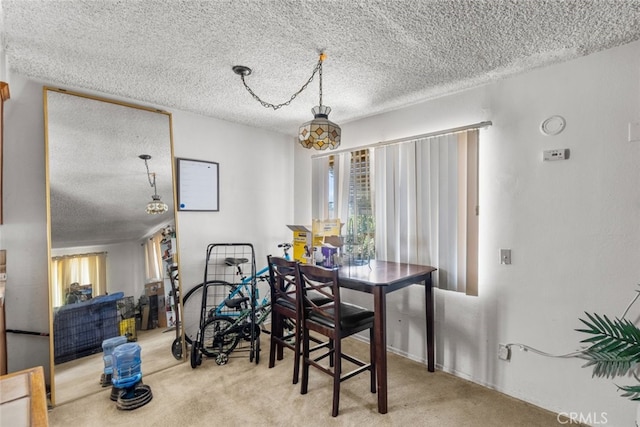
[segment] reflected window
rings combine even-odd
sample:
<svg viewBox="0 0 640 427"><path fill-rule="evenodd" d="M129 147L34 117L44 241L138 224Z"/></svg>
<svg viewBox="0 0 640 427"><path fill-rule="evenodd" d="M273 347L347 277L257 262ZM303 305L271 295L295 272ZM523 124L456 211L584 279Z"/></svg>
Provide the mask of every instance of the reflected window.
<svg viewBox="0 0 640 427"><path fill-rule="evenodd" d="M107 252L99 253L68 255L53 257L51 265L52 273L52 290L53 306L58 307L63 305L81 302L99 295L106 295L106 266Z"/></svg>

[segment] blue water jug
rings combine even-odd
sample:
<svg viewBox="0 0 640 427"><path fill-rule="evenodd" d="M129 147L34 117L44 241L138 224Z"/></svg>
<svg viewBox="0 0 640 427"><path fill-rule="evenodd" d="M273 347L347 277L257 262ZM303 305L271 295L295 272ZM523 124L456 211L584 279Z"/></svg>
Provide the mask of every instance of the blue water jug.
<svg viewBox="0 0 640 427"><path fill-rule="evenodd" d="M113 364L112 357L114 349L118 346L124 344L128 342L127 336L116 336L118 337L109 338L103 341L102 343L104 367L104 373L107 375L111 375L113 372Z"/></svg>
<svg viewBox="0 0 640 427"><path fill-rule="evenodd" d="M114 387L121 388L127 388L132 386L141 380L142 376L141 367L141 347L136 343L125 343L116 347L113 352L113 367L112 382Z"/></svg>

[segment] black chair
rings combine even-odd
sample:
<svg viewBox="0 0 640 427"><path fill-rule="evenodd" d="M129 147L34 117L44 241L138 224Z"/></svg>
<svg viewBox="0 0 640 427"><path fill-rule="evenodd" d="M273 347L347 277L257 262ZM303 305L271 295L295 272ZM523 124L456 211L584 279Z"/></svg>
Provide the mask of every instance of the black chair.
<svg viewBox="0 0 640 427"><path fill-rule="evenodd" d="M271 313L271 324L270 347L269 368L274 367L277 353L277 360L283 360L283 347L291 349L296 356L294 362L293 383L297 384L299 376L300 348L299 330L298 326L300 322L295 280L296 274L296 262L269 255L267 259L269 269L270 281Z"/></svg>
<svg viewBox="0 0 640 427"><path fill-rule="evenodd" d="M275 367L275 360L283 360L284 347L293 350L295 357L294 361L293 384L297 384L299 377L300 358L302 353L301 346L301 319L296 280L297 272L296 268L297 262L278 257L269 256L267 258L270 278L271 316L271 326L270 345L269 368ZM325 342L314 337L310 337L317 345L311 351L330 346L331 342ZM313 302L320 305L329 301L326 297L312 297Z"/></svg>
<svg viewBox="0 0 640 427"><path fill-rule="evenodd" d="M339 408L340 383L360 373L369 371L371 379L370 389L371 393L376 393L374 321L374 313L364 308L354 305L341 302L340 293L338 271L312 265L297 264L298 298L302 304L302 343L303 349L301 394L306 394L308 390L309 367L312 366L333 377L333 401L332 416L337 417ZM370 333L370 362L366 363L352 356L342 352L342 339L368 329ZM326 352L312 358L310 350L310 331L329 337L333 344ZM349 361L358 367L347 373L342 373L342 359ZM319 295L331 301L320 306L308 295ZM334 364L320 363L328 357L332 359Z"/></svg>

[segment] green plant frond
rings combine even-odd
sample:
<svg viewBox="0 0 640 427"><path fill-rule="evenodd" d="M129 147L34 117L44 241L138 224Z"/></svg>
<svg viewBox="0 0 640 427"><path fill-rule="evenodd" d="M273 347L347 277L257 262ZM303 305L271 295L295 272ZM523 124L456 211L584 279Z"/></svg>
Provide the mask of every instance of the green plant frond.
<svg viewBox="0 0 640 427"><path fill-rule="evenodd" d="M640 359L640 348L637 346L627 346L626 348L622 349L619 350L619 355L622 357L627 357L631 358Z"/></svg>
<svg viewBox="0 0 640 427"><path fill-rule="evenodd" d="M579 320L590 329L577 329L577 331L589 334L600 335L607 335L606 330L596 318L589 313L585 312L590 321L590 322L581 318Z"/></svg>
<svg viewBox="0 0 640 427"><path fill-rule="evenodd" d="M612 336L619 337L619 330L616 326L615 322L611 321L605 314L601 319L605 328L609 333Z"/></svg>
<svg viewBox="0 0 640 427"><path fill-rule="evenodd" d="M579 357L587 362L582 366L592 368L592 376L609 378L628 375L630 372L639 384L631 386L617 386L622 392L621 396L628 398L635 401L640 401L640 378L635 372L640 362L640 329L633 323L627 319L616 318L612 320L608 316L585 312L587 319L579 319L585 327L575 330L590 336L581 341L590 347L580 351Z"/></svg>
<svg viewBox="0 0 640 427"><path fill-rule="evenodd" d="M610 334L611 330L607 328L608 324L608 320L605 316L604 320L599 314L595 313L593 315L589 315L589 313L587 313L588 316L591 320L595 326L595 328L599 330L604 334Z"/></svg>
<svg viewBox="0 0 640 427"><path fill-rule="evenodd" d="M606 316L601 317L597 314L593 315L586 313L591 322L579 318L590 329L577 329L577 331L589 334L594 336L582 340L583 343L591 343L595 347L606 347L614 342L623 342L630 346L636 346L640 349L640 330L632 323L625 319L616 319L613 321Z"/></svg>
<svg viewBox="0 0 640 427"><path fill-rule="evenodd" d="M633 357L635 353L635 349L626 342L623 342L615 340L606 340L609 342L600 344L590 349L593 351L598 351L607 353L612 354L616 354L622 358L629 357Z"/></svg>
<svg viewBox="0 0 640 427"><path fill-rule="evenodd" d="M636 401L640 400L640 385L636 385L634 386L619 386L617 387L621 390L625 392L621 394L622 397L626 397L630 399L630 400L634 400Z"/></svg>
<svg viewBox="0 0 640 427"><path fill-rule="evenodd" d="M639 357L620 357L620 353L611 353L596 351L592 351L590 348L582 352L581 358L588 361L582 367L593 367L592 377L602 377L611 378L625 375L637 365L640 361Z"/></svg>
<svg viewBox="0 0 640 427"><path fill-rule="evenodd" d="M596 318L586 311L585 313L591 322L585 321L587 320L580 319L582 322L594 331L594 333L602 333L603 329Z"/></svg>
<svg viewBox="0 0 640 427"><path fill-rule="evenodd" d="M617 324L618 324L622 334L630 340L635 342L640 343L640 330L637 326L627 319L617 319Z"/></svg>

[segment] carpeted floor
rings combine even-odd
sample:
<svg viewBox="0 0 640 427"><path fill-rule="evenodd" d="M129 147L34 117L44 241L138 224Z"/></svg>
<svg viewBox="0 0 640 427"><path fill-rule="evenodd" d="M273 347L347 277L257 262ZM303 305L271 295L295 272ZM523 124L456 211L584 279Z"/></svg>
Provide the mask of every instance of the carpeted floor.
<svg viewBox="0 0 640 427"><path fill-rule="evenodd" d="M292 353L286 350L284 360L278 362L272 370L268 368L268 337L263 333L260 364L251 363L246 352L235 350L227 365L218 366L212 359L204 359L201 366L193 370L188 362L159 372L143 376L143 382L151 387L153 399L142 407L128 411L118 410L107 389L70 403L59 405L49 412L50 426L164 426L200 426L227 425L284 426L288 427L337 425L344 426L472 426L477 427L513 426L544 427L560 425L555 414L497 392L440 371L429 373L424 365L390 353L388 363L389 391L388 395L389 413L378 414L376 395L369 392L368 375L360 375L341 384L340 415L336 418L331 417L331 378L311 368L308 395L300 395L299 386L291 384L292 366ZM348 338L344 345L345 349L367 360L368 344Z"/></svg>
<svg viewBox="0 0 640 427"><path fill-rule="evenodd" d="M104 370L104 363L103 359L104 353L100 352L92 355L60 364L55 366L55 398L56 404L60 405L103 390L100 383L102 374ZM144 372L150 374L174 366L181 362L174 358L169 350L176 335L174 330L163 328L157 328L152 330L138 331L137 342L141 347L141 352L143 359L143 366Z"/></svg>

